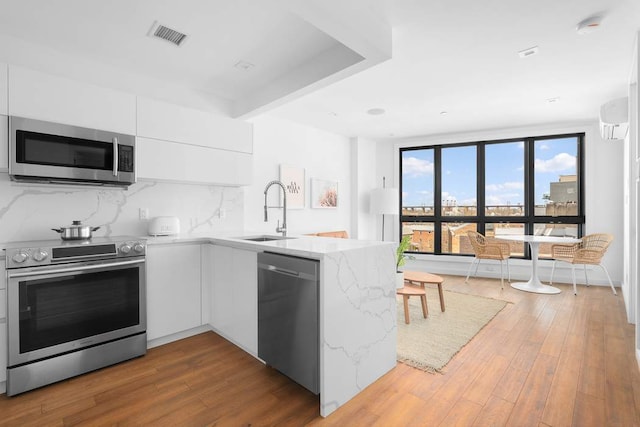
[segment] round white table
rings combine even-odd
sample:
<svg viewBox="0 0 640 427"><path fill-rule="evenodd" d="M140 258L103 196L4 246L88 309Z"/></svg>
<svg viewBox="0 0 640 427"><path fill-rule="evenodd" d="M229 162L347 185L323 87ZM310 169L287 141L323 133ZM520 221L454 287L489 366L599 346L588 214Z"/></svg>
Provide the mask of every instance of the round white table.
<svg viewBox="0 0 640 427"><path fill-rule="evenodd" d="M532 269L531 267L531 278L526 282L519 282L511 283L511 287L521 290L529 292L545 294L559 294L561 290L551 286L543 284L538 277L537 265L539 249L539 244L543 243L562 244L571 244L580 242L580 239L564 237L525 235L506 235L504 236L494 236L497 239L526 242L529 244L531 251Z"/></svg>

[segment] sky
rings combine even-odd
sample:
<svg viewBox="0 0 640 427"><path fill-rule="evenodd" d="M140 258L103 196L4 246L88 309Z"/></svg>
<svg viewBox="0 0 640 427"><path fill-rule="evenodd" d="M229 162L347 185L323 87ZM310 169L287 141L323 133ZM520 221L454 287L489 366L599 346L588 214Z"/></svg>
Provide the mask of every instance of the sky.
<svg viewBox="0 0 640 427"><path fill-rule="evenodd" d="M524 203L524 141L486 145L485 176L485 196L487 205L516 205ZM476 205L476 146L470 146L443 148L442 153L442 195L443 203L462 205ZM557 139L541 140L535 141L535 204L544 204L543 194L549 193L550 182L558 181L560 175L576 175L576 160L577 146L575 137ZM402 181L403 185L403 206L433 206L433 188L434 166L433 149L405 151L402 153L403 171Z"/></svg>

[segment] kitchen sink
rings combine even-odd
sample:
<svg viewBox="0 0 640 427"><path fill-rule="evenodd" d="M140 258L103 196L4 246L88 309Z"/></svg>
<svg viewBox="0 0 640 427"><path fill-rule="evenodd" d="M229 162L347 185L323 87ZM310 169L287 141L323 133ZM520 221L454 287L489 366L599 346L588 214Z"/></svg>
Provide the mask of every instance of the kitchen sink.
<svg viewBox="0 0 640 427"><path fill-rule="evenodd" d="M295 239L292 237L279 236L267 235L263 235L259 236L241 237L238 239L257 242L266 242L278 240Z"/></svg>

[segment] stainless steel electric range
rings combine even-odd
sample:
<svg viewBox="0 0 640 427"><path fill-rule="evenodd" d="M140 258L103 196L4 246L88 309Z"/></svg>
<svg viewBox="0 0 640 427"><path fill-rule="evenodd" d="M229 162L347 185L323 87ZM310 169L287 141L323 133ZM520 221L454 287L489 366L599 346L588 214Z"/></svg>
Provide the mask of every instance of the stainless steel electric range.
<svg viewBox="0 0 640 427"><path fill-rule="evenodd" d="M58 240L11 243L6 249L8 357L6 395L13 395L142 355L146 354L146 241L133 237L121 237L66 241Z"/></svg>

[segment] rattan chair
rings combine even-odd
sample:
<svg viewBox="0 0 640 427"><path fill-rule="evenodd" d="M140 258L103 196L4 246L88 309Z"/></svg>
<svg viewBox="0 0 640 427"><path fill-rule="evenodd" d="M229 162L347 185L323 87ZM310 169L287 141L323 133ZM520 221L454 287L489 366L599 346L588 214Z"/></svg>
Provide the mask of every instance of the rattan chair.
<svg viewBox="0 0 640 427"><path fill-rule="evenodd" d="M474 264L477 264L474 273L474 277L476 276L478 267L482 259L495 260L500 261L500 266L501 270L500 274L501 280L501 286L504 290L504 285L503 262L506 261L508 276L508 281L510 282L509 260L510 256L510 245L505 242L488 241L483 235L474 231L468 231L467 233L475 255L469 268L465 283L467 283Z"/></svg>
<svg viewBox="0 0 640 427"><path fill-rule="evenodd" d="M595 234L590 234L582 237L581 242L570 245L562 244L555 244L551 246L551 255L554 260L551 273L550 284L552 284L555 267L557 261L571 263L574 294L577 294L575 270L575 265L582 264L584 268L585 283L589 286L586 265L596 265L601 267L606 275L614 295L618 295L607 270L605 266L601 263L602 258L613 239L612 234L600 233Z"/></svg>

